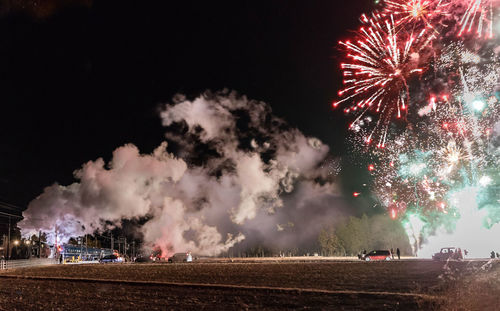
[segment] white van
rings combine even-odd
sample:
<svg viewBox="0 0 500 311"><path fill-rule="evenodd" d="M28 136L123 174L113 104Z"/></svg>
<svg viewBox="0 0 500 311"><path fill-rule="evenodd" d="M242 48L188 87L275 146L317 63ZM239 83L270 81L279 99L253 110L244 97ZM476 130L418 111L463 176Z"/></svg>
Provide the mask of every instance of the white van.
<svg viewBox="0 0 500 311"><path fill-rule="evenodd" d="M172 263L175 262L192 262L193 260L192 256L190 252L186 252L188 253L176 253L170 257L168 258L168 262Z"/></svg>

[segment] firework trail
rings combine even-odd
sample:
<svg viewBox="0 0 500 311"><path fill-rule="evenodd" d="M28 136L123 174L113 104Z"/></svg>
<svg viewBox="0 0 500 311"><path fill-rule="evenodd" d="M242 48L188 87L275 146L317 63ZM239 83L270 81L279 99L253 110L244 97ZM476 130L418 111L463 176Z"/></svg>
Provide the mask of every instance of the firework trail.
<svg viewBox="0 0 500 311"><path fill-rule="evenodd" d="M475 26L476 29L475 34L480 37L484 34L489 38L493 38L493 2L499 2L495 0L467 0L460 3L466 8L459 23L460 25L460 30L458 34L460 37L465 33L470 33Z"/></svg>

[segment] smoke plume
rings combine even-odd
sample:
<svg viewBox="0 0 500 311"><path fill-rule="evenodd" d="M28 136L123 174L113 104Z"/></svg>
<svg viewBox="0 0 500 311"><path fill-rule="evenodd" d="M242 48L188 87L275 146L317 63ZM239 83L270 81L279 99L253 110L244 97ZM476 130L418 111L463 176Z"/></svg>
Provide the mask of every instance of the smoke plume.
<svg viewBox="0 0 500 311"><path fill-rule="evenodd" d="M248 247L257 242L271 247L290 248L313 244L322 225L329 224L343 212L344 206L334 181L339 169L338 161L329 155L329 148L316 138L307 137L278 117L274 117L268 104L224 91L214 94L208 92L193 100L187 100L181 94L175 97L172 104L164 105L160 116L166 129L165 141L151 154L141 154L136 146L128 144L115 150L109 164L102 159L87 162L73 174L77 182L67 186L55 184L46 188L42 194L31 202L24 214L25 220L19 224L25 233L38 230L57 232L62 239L119 226L122 219L148 219L139 229L146 246L160 247L165 254L189 250L198 254L216 255L241 242Z"/></svg>

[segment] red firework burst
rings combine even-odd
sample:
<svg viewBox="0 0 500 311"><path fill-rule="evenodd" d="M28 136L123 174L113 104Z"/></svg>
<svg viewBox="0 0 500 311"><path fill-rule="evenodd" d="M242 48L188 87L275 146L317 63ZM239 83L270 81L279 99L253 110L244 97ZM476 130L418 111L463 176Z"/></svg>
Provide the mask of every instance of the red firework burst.
<svg viewBox="0 0 500 311"><path fill-rule="evenodd" d="M385 12L394 16L396 20L396 26L404 26L409 25L415 27L422 26L425 28L429 28L436 30L433 23L436 18L446 13L446 8L450 5L442 0L385 0Z"/></svg>
<svg viewBox="0 0 500 311"><path fill-rule="evenodd" d="M425 41L422 33L415 37L411 32L396 33L394 19L392 15L383 20L382 15L374 15L373 19L362 15L362 21L366 26L361 28L353 41L339 42L346 50L349 61L340 65L343 72L345 88L338 92L342 99L333 103L334 108L345 102L350 102L349 106L343 110L347 113L353 113L357 116L350 128L356 125L365 114L370 111L379 115L378 119L374 127L364 140L370 144L377 129L382 129L378 142L377 147L384 148L386 140L388 127L393 116L400 118L406 114L409 96L407 80L412 74L422 72L422 68L418 68L418 54L421 50L433 38L427 37Z"/></svg>

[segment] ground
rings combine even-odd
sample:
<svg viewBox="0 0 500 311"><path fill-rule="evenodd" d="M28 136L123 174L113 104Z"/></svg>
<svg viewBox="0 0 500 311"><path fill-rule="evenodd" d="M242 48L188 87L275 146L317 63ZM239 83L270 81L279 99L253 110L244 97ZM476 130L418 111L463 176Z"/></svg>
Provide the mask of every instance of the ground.
<svg viewBox="0 0 500 311"><path fill-rule="evenodd" d="M82 265L55 265L42 267L7 270L0 273L0 310L86 310L109 309L161 310L168 309L196 310L247 309L261 310L290 309L381 310L474 310L484 310L500 304L498 280L500 266L494 262L478 261L445 263L422 260L406 260L387 262L338 261L326 260L304 261L285 261L270 259L256 262L242 261L228 262L214 261L174 264L104 264ZM470 295L481 298L479 302L470 301Z"/></svg>

